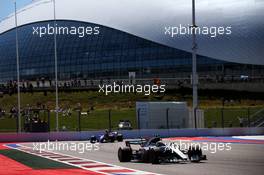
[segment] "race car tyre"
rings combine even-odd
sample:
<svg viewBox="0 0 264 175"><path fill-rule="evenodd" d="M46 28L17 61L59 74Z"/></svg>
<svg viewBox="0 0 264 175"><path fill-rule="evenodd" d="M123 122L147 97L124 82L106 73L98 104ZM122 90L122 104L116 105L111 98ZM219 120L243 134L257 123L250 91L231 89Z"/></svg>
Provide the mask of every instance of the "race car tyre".
<svg viewBox="0 0 264 175"><path fill-rule="evenodd" d="M141 159L143 163L149 163L150 161L150 151L148 150L142 149Z"/></svg>
<svg viewBox="0 0 264 175"><path fill-rule="evenodd" d="M132 149L128 147L122 148L120 147L118 150L118 158L120 162L130 162L132 157Z"/></svg>
<svg viewBox="0 0 264 175"><path fill-rule="evenodd" d="M197 147L189 147L188 154L187 152L189 160L192 162L196 162L196 163L200 162L200 161L202 157L202 151L200 147L196 146Z"/></svg>
<svg viewBox="0 0 264 175"><path fill-rule="evenodd" d="M96 137L95 136L91 136L90 141L90 143L96 143L97 141Z"/></svg>
<svg viewBox="0 0 264 175"><path fill-rule="evenodd" d="M113 142L111 143L115 142L115 138L113 136L111 139L110 137L110 142Z"/></svg>
<svg viewBox="0 0 264 175"><path fill-rule="evenodd" d="M159 164L160 163L159 158L159 151L157 150L151 149L149 152L149 158L151 163L154 164Z"/></svg>

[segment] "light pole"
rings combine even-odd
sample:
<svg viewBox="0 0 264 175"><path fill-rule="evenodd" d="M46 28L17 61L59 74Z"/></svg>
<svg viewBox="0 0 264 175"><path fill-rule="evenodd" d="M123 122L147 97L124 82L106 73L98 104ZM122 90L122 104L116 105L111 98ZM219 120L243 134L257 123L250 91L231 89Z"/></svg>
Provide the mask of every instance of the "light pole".
<svg viewBox="0 0 264 175"><path fill-rule="evenodd" d="M140 118L140 114L141 108L138 108L137 111L137 115L138 129L138 137L141 137L140 131L141 127L140 125L141 125L140 121L141 123Z"/></svg>
<svg viewBox="0 0 264 175"><path fill-rule="evenodd" d="M138 130L140 130L141 129L140 124L141 124L140 121L140 113L141 109L139 108L137 111L138 116L137 120L138 119L137 123L138 121Z"/></svg>
<svg viewBox="0 0 264 175"><path fill-rule="evenodd" d="M198 90L197 85L198 87L197 72L197 62L196 57L197 51L196 34L195 28L198 26L196 26L195 11L195 0L192 0L192 36L193 40L192 47L192 79L193 97L193 107L192 111L193 113L195 125L195 128L197 128L196 117L196 110L198 107Z"/></svg>
<svg viewBox="0 0 264 175"><path fill-rule="evenodd" d="M17 114L18 112L17 119L18 117L17 123L18 121L18 132L21 132L21 117L20 113L21 111L20 107L21 109L20 98L20 74L19 57L19 51L18 36L17 19L17 13L16 0L14 1L15 15L15 25L16 41L16 56L17 72L17 95L18 109Z"/></svg>
<svg viewBox="0 0 264 175"><path fill-rule="evenodd" d="M56 7L55 0L53 0L53 4L54 16L54 54L55 70L55 86L56 102L56 111L55 109L56 115L56 131L59 131L59 123L58 114L59 110L58 99L58 74L57 70L58 72L57 63L57 43L56 26Z"/></svg>
<svg viewBox="0 0 264 175"><path fill-rule="evenodd" d="M166 111L166 126L169 131L169 108L167 108Z"/></svg>
<svg viewBox="0 0 264 175"><path fill-rule="evenodd" d="M111 109L109 109L108 114L108 118L109 122L108 120L109 124L109 132L113 131L112 130L112 126L111 122L112 124L111 119Z"/></svg>

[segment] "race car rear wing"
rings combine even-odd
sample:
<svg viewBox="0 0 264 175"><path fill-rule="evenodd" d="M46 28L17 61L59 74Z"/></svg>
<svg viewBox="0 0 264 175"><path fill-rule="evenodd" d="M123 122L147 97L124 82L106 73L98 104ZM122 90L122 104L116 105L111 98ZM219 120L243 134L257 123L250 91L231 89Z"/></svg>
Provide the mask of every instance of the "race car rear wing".
<svg viewBox="0 0 264 175"><path fill-rule="evenodd" d="M126 146L130 147L130 145L141 145L145 143L146 143L146 139L138 139L134 140L129 140L125 141Z"/></svg>

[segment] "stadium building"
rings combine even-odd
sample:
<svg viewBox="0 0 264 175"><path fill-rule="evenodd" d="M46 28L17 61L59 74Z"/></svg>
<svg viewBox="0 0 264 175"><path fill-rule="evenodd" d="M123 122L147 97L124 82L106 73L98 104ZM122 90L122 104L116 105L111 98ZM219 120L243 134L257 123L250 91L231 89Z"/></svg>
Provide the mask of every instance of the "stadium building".
<svg viewBox="0 0 264 175"><path fill-rule="evenodd" d="M20 75L23 81L33 81L39 79L54 80L54 31L56 31L58 68L58 79L62 81L74 79L83 80L118 79L127 79L129 72L135 72L136 78L142 79L165 78L190 78L192 67L192 34L174 36L166 34L166 30L180 25L188 27L191 23L191 1L180 0L176 1L168 0L101 0L56 0L55 8L56 20L54 24L53 0L37 0L17 11L18 30L18 40ZM264 53L263 46L264 40L263 3L259 1L245 0L238 1L217 0L213 2L209 0L197 1L197 26L231 27L232 33L228 35L223 35L214 37L207 35L197 35L198 51L197 60L199 77L214 78L220 77L225 78L239 79L243 76L258 79L264 78ZM11 14L0 22L0 82L3 83L16 80L17 69L16 64L16 38L15 15Z"/></svg>

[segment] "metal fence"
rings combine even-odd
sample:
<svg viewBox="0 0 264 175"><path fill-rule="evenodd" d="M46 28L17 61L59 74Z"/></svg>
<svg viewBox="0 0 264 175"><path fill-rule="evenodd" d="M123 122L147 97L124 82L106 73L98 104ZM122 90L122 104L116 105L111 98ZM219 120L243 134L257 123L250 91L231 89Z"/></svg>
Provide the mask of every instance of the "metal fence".
<svg viewBox="0 0 264 175"><path fill-rule="evenodd" d="M121 110L115 109L85 110L87 111L69 110L64 110L59 112L59 131L79 131L100 130L105 129L114 130L118 130L118 124L122 121L129 121L133 129L137 129L138 128L136 120L136 116L135 109L122 109ZM36 125L36 123L46 125L45 131L56 131L56 114L54 110L50 110L36 109L37 110L32 110L26 114L21 113L21 124L22 132L31 132L33 125L35 125L43 129L40 125ZM6 112L1 114L0 115L0 132L18 132L18 122L17 113ZM33 132L40 132L44 130L38 130Z"/></svg>
<svg viewBox="0 0 264 175"><path fill-rule="evenodd" d="M113 130L118 130L118 124L122 121L130 121L132 129L138 129L139 124L140 120L137 119L137 112L135 108L128 108L124 109L121 109L91 109L83 111L73 110L61 110L59 113L59 131L83 131L102 130L106 129ZM239 108L216 108L204 109L204 128L221 128L244 127L255 127L259 126L264 123L264 109L261 107L244 107ZM37 126L43 129L46 129L46 131L56 131L56 117L54 110L32 109L28 112L22 111L21 118L21 124L22 132L29 132L32 127L29 123L29 119L35 122L40 122L45 124ZM18 125L17 114L9 112L0 112L0 132L17 132ZM177 129L171 125L170 122L171 117L176 117L169 112L167 116L164 120L164 129Z"/></svg>
<svg viewBox="0 0 264 175"><path fill-rule="evenodd" d="M264 112L257 116L256 114L261 113L259 112L264 110L260 107L243 107L241 108L213 108L205 110L205 127L210 128L217 128L222 127L220 128L233 127L255 127L254 122L264 117Z"/></svg>

